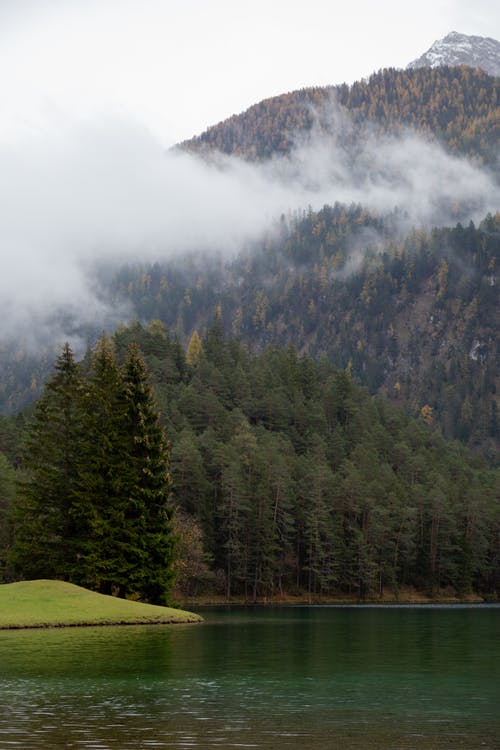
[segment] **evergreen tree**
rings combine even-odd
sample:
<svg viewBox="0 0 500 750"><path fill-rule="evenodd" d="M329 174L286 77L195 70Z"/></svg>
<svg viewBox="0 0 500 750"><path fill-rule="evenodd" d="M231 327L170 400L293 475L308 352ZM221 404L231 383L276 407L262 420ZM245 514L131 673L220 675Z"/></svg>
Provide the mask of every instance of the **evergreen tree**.
<svg viewBox="0 0 500 750"><path fill-rule="evenodd" d="M0 452L0 582L6 580L7 575L7 561L8 555L12 541L12 533L10 521L10 512L14 504L15 496L15 471L4 454Z"/></svg>
<svg viewBox="0 0 500 750"><path fill-rule="evenodd" d="M152 390L148 383L145 362L140 358L137 346L131 345L124 373L125 415L127 442L127 454L129 462L129 513L131 517L127 518L127 527L136 529L139 534L140 543L137 563L139 570L138 576L130 576L130 581L137 579L137 590L150 601L157 603L167 603L174 576L174 555L175 541L172 529L173 508L170 501L169 448L155 408Z"/></svg>
<svg viewBox="0 0 500 750"><path fill-rule="evenodd" d="M202 456L192 429L185 428L178 434L175 442L172 446L171 459L171 470L175 477L174 489L176 505L187 513L197 515L203 524L207 519L206 498L209 488Z"/></svg>
<svg viewBox="0 0 500 750"><path fill-rule="evenodd" d="M26 477L20 485L20 497L15 514L15 542L12 561L18 574L28 578L63 578L109 594L123 596L135 594L157 603L167 603L173 579L174 539L171 522L169 454L163 431L159 424L144 364L135 348L131 348L123 373L118 367L111 342L104 336L91 356L90 374L86 381L81 380L70 347L66 345L56 364L56 370L36 408L25 446Z"/></svg>
<svg viewBox="0 0 500 750"><path fill-rule="evenodd" d="M44 394L36 406L24 448L24 461L26 475L20 484L19 500L15 512L15 543L12 554L13 567L27 578L70 578L76 564L78 543L81 539L81 529L73 513L77 489L79 452L82 436L81 410L82 406L82 384L70 345L65 344L55 364L55 375L47 382Z"/></svg>
<svg viewBox="0 0 500 750"><path fill-rule="evenodd" d="M90 377L85 392L85 411L82 417L84 436L80 442L78 461L78 480L76 516L87 532L79 550L80 564L73 576L77 582L107 594L118 592L122 595L128 593L128 579L135 573L140 545L135 530L127 526L133 508L128 489L132 480L132 471L127 450L128 446L125 425L126 406L122 378L109 340L103 337L98 343L92 357Z"/></svg>
<svg viewBox="0 0 500 750"><path fill-rule="evenodd" d="M304 582L310 595L328 591L336 579L338 548L339 547L331 505L334 487L334 479L333 474L326 460L324 446L318 442L313 445L302 461L304 469L300 489L298 514L300 521L300 539L302 550L302 565L305 575Z"/></svg>

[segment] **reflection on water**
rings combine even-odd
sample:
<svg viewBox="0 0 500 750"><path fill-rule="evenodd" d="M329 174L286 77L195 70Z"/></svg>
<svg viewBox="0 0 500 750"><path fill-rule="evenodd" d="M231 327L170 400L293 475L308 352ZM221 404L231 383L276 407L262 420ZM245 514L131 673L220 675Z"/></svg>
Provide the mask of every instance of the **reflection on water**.
<svg viewBox="0 0 500 750"><path fill-rule="evenodd" d="M281 748L363 750L369 748L440 750L444 748L500 749L500 607L295 608L206 611L203 626L161 626L18 631L0 631L0 750L8 748L82 748L95 750L137 748Z"/></svg>

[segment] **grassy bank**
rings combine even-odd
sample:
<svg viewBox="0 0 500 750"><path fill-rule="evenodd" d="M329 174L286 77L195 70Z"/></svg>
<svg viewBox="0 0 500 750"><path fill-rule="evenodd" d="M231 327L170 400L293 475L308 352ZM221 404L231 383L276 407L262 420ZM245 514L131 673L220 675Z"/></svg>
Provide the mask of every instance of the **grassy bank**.
<svg viewBox="0 0 500 750"><path fill-rule="evenodd" d="M66 582L47 580L36 580L0 585L0 628L56 627L90 625L153 624L182 623L198 622L202 619L197 615L186 611L125 600L96 593Z"/></svg>

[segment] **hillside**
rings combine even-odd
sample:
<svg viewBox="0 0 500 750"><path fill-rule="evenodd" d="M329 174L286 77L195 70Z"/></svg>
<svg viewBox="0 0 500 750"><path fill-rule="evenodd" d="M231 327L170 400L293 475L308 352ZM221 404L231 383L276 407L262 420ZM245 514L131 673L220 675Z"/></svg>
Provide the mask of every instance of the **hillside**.
<svg viewBox="0 0 500 750"><path fill-rule="evenodd" d="M343 125L341 112L348 116L356 137L363 137L363 130L368 124L385 133L398 133L405 127L435 138L452 152L477 157L487 164L496 164L498 139L500 134L500 81L482 71L463 66L459 67L427 67L405 70L385 69L351 85L307 88L265 100L207 130L199 136L182 143L181 147L192 152L208 154L213 150L251 160L263 160L290 153L297 141L311 134L336 134ZM348 128L347 136L353 138L353 130Z"/></svg>
<svg viewBox="0 0 500 750"><path fill-rule="evenodd" d="M325 355L342 368L350 362L355 376L373 392L385 393L415 415L425 406L432 406L434 423L443 434L496 457L498 448L498 351L497 322L498 215L483 222L480 228L467 221L452 228L415 227L407 234L411 221L405 215L408 205L389 216L367 210L368 206L332 206L284 217L263 241L232 262L169 264L120 271L111 287L119 300L132 300L139 319L158 318L176 329L181 339L209 325L216 306L220 306L225 327L255 346L295 344L299 351L318 357ZM181 145L185 149L208 156L217 151L255 161L284 158L302 141L333 136L345 162L366 171L375 168L373 159L360 158L365 141L377 134L414 131L435 139L450 152L478 160L492 173L497 174L500 127L499 80L476 68L448 67L384 70L352 85L306 89L266 100ZM468 216L479 196L454 204L444 191L426 196L443 216ZM397 207L403 173L394 175L393 200ZM389 164L384 175L374 170L366 182L367 189L390 173Z"/></svg>
<svg viewBox="0 0 500 750"><path fill-rule="evenodd" d="M130 316L146 322L159 318L186 345L194 330L204 332L220 308L224 328L258 349L270 343L296 346L298 351L318 358L325 355L340 367L350 366L355 377L373 393L383 393L417 416L423 407L431 407L434 427L448 438L454 438L498 461L498 282L499 219L495 211L478 226L465 220L453 228L453 223L481 207L485 194L493 201L498 183L500 118L498 103L499 80L470 67L428 67L402 71L384 70L350 86L305 89L264 101L181 145L189 151L208 156L216 151L261 163L268 159L286 162L291 150L302 139L333 136L344 157L343 168L355 163L364 143L375 131L395 134L413 129L439 141L449 152L466 155L484 170L449 174L468 185L480 175L489 175L476 197L474 186L464 199L423 181L415 183L405 205L389 213L358 205L326 205L322 210L305 209L276 219L265 237L250 243L233 258L210 258L201 246L198 254L180 260L109 268L96 279L103 304L129 309ZM20 339L3 348L0 364L0 411L15 414L38 395L49 370L53 352L48 350L33 356ZM409 165L398 157L396 170L369 158L381 143L376 140L360 161L360 185L367 189L380 183L387 192L390 206L397 205L400 187L412 182ZM423 199L450 222L449 227L420 226L411 212L413 204ZM93 342L100 331L86 329L74 321L67 334ZM0 425L0 447L8 445L9 425ZM193 203L192 222L199 220Z"/></svg>
<svg viewBox="0 0 500 750"><path fill-rule="evenodd" d="M123 268L112 285L111 293L133 303L138 319L159 319L176 330L181 339L210 325L217 308L225 329L258 349L270 344L296 346L299 352L319 358L325 356L342 368L349 366L356 377L374 393L383 393L417 417L424 406L431 407L434 426L448 438L459 439L470 447L487 453L493 461L498 460L499 357L498 344L498 286L496 272L500 258L500 215L486 219L479 228L473 225L414 232L401 240L394 231L394 216L377 217L358 207L336 205L281 223L280 233L270 235L260 248L229 262L209 265L201 261L188 268L173 264Z"/></svg>
<svg viewBox="0 0 500 750"><path fill-rule="evenodd" d="M372 392L386 395L416 417L424 406L431 407L434 429L497 461L499 432L498 267L500 260L500 215L488 217L477 227L472 224L399 235L398 215L376 216L357 206L346 207L339 204L286 219L259 246L253 246L233 260L199 258L162 264L125 266L101 288L103 296L119 305L126 302L140 321L160 320L177 334L184 347L195 329L202 335L219 309L224 329L259 350L270 344L295 346L299 352L319 359L325 356L340 367L350 366L355 377ZM3 406L27 403L37 392L33 385L43 383L43 370L35 358L5 357L2 366L6 374ZM0 420L0 449L11 453L15 420Z"/></svg>

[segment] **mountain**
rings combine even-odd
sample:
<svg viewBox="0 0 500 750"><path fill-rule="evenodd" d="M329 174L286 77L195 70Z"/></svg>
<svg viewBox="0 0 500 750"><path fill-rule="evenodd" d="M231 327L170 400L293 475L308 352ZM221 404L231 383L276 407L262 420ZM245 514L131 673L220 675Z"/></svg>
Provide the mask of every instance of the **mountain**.
<svg viewBox="0 0 500 750"><path fill-rule="evenodd" d="M453 31L443 38L434 42L427 52L409 64L406 69L414 69L428 66L431 67L465 65L482 70L493 76L500 76L500 42L492 38L486 37L465 35Z"/></svg>
<svg viewBox="0 0 500 750"><path fill-rule="evenodd" d="M342 147L347 146L355 153L356 143L374 133L396 135L408 129L437 140L451 153L469 156L485 164L496 164L498 159L500 80L480 70L464 67L422 67L408 70L385 69L351 85L306 88L261 101L245 111L209 128L200 135L180 144L180 148L196 154L211 155L215 152L237 156L249 161L262 161L288 155L298 143L303 143L310 136L340 136Z"/></svg>
<svg viewBox="0 0 500 750"><path fill-rule="evenodd" d="M478 227L471 225L430 231L414 230L406 237L397 236L398 215L377 216L358 206L336 205L282 220L279 232L271 232L260 245L232 260L210 263L200 257L199 262L123 268L106 293L120 303L127 300L141 320L162 319L185 342L194 330L202 333L211 325L216 311L227 333L232 333L258 351L269 345L294 346L302 354L327 359L350 372L373 393L384 394L415 417L431 408L434 427L449 439L458 439L475 450L488 454L494 462L498 460L500 369L498 342L498 285L495 270L500 264L500 214L489 217ZM352 267L353 248L364 248L358 267Z"/></svg>
<svg viewBox="0 0 500 750"><path fill-rule="evenodd" d="M130 303L131 315L145 323L157 319L175 332L184 347L195 329L202 334L220 309L224 327L258 350L268 345L294 345L301 354L328 358L340 368L351 368L354 376L373 393L388 395L415 417L431 408L433 424L438 431L498 460L500 389L497 315L500 254L500 216L495 205L482 223L469 224L468 205L452 202L449 220L439 220L436 228L418 226L400 207L391 215L365 206L336 204L276 218L276 225L238 257L209 261L200 246L200 258L123 267L102 281L103 299L116 301L117 310ZM489 177L498 174L500 80L476 68L445 67L402 70L386 69L352 85L305 89L265 100L183 144L179 147L210 159L218 152L254 162L286 162L298 139L323 137L335 140L354 163L370 138L414 131L423 135L422 142L437 141L452 155L466 155ZM0 351L0 410L11 414L38 395L47 365L30 359L17 341L17 351ZM385 162L362 162L361 169L379 169L369 176L374 185L381 178L396 206L416 155L410 153L394 183ZM426 179L412 200L429 199L440 210L442 201ZM197 205L193 201L192 222L199 221Z"/></svg>

